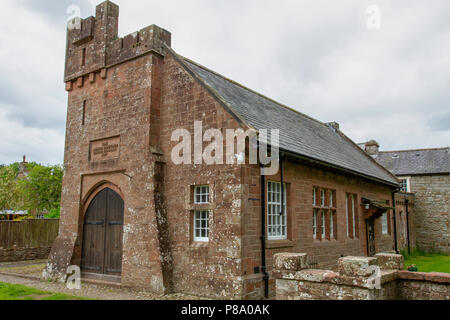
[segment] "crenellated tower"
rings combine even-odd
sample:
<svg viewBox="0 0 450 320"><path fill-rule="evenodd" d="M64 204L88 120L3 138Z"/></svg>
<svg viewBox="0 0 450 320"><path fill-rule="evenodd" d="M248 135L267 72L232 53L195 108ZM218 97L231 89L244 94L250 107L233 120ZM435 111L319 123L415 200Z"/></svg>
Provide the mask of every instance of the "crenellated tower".
<svg viewBox="0 0 450 320"><path fill-rule="evenodd" d="M44 276L53 279L64 279L69 265L79 265L83 273L97 279L109 281L120 281L123 285L145 287L157 292L170 292L172 284L172 261L164 199L164 177L165 159L159 144L160 131L161 73L167 48L171 43L171 33L157 26L152 25L122 38L118 38L119 6L109 1L105 1L96 7L96 16L84 19L78 18L68 23L65 69L65 81L68 94L68 103L65 148L65 171L62 192L60 232L54 244Z"/></svg>
<svg viewBox="0 0 450 320"><path fill-rule="evenodd" d="M102 73L102 77L106 77L106 69L123 62L153 52L160 54L164 54L164 44L171 46L171 33L155 25L151 25L138 31L121 38L118 37L119 7L115 4L109 1L105 1L96 7L96 16L84 19L76 18L68 24L67 34L65 76L64 80L67 84L67 90L71 90L73 83L77 81L78 85L82 85L83 78L90 75L98 73Z"/></svg>

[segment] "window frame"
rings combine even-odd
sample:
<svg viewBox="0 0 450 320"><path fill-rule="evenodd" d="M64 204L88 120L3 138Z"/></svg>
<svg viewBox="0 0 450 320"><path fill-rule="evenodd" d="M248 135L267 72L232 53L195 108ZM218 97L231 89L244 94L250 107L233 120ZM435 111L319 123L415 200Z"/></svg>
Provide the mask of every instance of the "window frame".
<svg viewBox="0 0 450 320"><path fill-rule="evenodd" d="M350 193L346 193L346 222L347 238L355 240L359 238L359 219L358 215L359 213L357 208L358 199L358 195L356 194ZM350 221L351 223L351 230L349 230L350 228ZM349 200L351 204L349 207Z"/></svg>
<svg viewBox="0 0 450 320"><path fill-rule="evenodd" d="M266 195L267 199L266 204L267 208L266 218L267 216L267 238L269 241L276 240L288 240L288 221L287 214L288 216L287 197L287 187L285 182L283 190L284 189L283 193L284 199L283 203L284 207L284 212L281 216L280 213L270 213L276 208L281 209L281 182L273 181L267 181L267 190ZM272 194L279 195L280 201L273 201L274 195ZM280 218L281 224L275 223L271 223L275 220L278 221L278 217ZM277 229L280 227L281 231L279 235L277 231L272 231ZM272 186L277 186L277 190L273 191ZM275 199L278 199L278 196L275 196ZM272 198L270 195L271 192Z"/></svg>
<svg viewBox="0 0 450 320"><path fill-rule="evenodd" d="M356 235L356 204L356 198L355 194L352 194L351 198L352 208L352 221L353 233L353 237L351 238L355 239L357 238Z"/></svg>
<svg viewBox="0 0 450 320"><path fill-rule="evenodd" d="M330 227L330 232L329 230L330 239L336 239L335 229L334 217L335 219L336 212L332 210L329 211Z"/></svg>
<svg viewBox="0 0 450 320"><path fill-rule="evenodd" d="M411 193L411 184L410 186L411 177L399 177L397 178L401 181L400 185L402 186L402 191L407 193ZM406 190L403 190L403 185L402 181L406 181Z"/></svg>
<svg viewBox="0 0 450 320"><path fill-rule="evenodd" d="M322 207L326 207L326 193L325 189L320 189L320 206Z"/></svg>
<svg viewBox="0 0 450 320"><path fill-rule="evenodd" d="M328 199L329 203L329 207L331 208L335 208L334 201L335 201L334 196L334 192L332 190L328 190L329 200Z"/></svg>
<svg viewBox="0 0 450 320"><path fill-rule="evenodd" d="M388 212L385 212L381 217L381 224L382 234L384 235L388 235L389 233L389 220L388 222L389 217Z"/></svg>
<svg viewBox="0 0 450 320"><path fill-rule="evenodd" d="M201 205L210 203L210 189L209 185L197 185L195 186L194 187L193 196L193 200L194 204ZM206 202L203 201L203 197L206 196ZM200 198L200 202L197 201L197 197L199 196ZM206 194L204 191L203 193L203 188L206 188ZM200 190L200 193L198 193L198 190Z"/></svg>
<svg viewBox="0 0 450 320"><path fill-rule="evenodd" d="M318 215L317 214L319 210L317 209L313 209L313 239L317 239L317 235L318 231L317 218Z"/></svg>
<svg viewBox="0 0 450 320"><path fill-rule="evenodd" d="M321 227L322 231L321 236L322 240L325 239L326 239L326 219L326 212L325 210L321 210Z"/></svg>
<svg viewBox="0 0 450 320"><path fill-rule="evenodd" d="M195 210L193 214L194 214L193 219L193 241L196 242L200 242L204 243L209 242L210 226L210 211L208 210ZM206 227L203 227L202 222L206 220ZM202 236L202 231L206 231L206 236ZM201 222L200 223L200 227L197 226L197 221ZM197 236L197 231L200 231L200 236ZM202 214L207 213L206 214L206 219Z"/></svg>

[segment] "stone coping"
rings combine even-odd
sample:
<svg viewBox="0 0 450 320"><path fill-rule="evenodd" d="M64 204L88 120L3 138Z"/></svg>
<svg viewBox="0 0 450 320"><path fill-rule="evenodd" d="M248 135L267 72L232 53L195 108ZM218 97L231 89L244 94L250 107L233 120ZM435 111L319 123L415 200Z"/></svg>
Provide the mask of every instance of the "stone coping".
<svg viewBox="0 0 450 320"><path fill-rule="evenodd" d="M340 258L338 262L338 271L310 269L307 262L307 254L303 253L282 253L274 255L274 269L271 275L277 279L333 284L367 288L371 287L376 278L378 272L379 280L382 284L398 280L403 280L424 281L442 284L450 284L450 273L443 273L433 272L429 273L419 272L411 272L403 270L404 262L403 256L389 253L382 253L378 254L374 257L360 257L350 256Z"/></svg>
<svg viewBox="0 0 450 320"><path fill-rule="evenodd" d="M432 272L428 273L424 272L412 272L404 270L400 271L398 271L398 278L403 280L422 281L434 282L435 283L450 284L450 273L446 273Z"/></svg>
<svg viewBox="0 0 450 320"><path fill-rule="evenodd" d="M351 276L328 270L307 269L299 271L279 270L275 270L271 273L276 279L300 281L322 283L326 283L356 287L360 287L367 288L372 281L372 278L363 276ZM387 283L398 279L398 270L381 270L381 284Z"/></svg>

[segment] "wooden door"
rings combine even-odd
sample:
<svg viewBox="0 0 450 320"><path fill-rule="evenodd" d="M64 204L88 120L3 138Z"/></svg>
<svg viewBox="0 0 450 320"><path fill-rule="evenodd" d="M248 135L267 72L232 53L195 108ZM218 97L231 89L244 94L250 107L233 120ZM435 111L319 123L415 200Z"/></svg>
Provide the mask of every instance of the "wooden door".
<svg viewBox="0 0 450 320"><path fill-rule="evenodd" d="M81 266L82 270L86 272L113 275L121 275L122 257L123 221L124 207L124 203L121 197L117 193L110 189L106 188L99 193L92 201L87 211L85 216L83 236L83 244Z"/></svg>

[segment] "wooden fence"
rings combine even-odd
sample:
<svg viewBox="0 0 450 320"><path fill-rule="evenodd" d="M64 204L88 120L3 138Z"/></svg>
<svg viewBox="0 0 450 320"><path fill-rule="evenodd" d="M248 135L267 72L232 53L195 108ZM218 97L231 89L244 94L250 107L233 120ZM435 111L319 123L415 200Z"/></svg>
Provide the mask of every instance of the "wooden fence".
<svg viewBox="0 0 450 320"><path fill-rule="evenodd" d="M29 248L40 248L51 247L58 234L59 226L59 219L29 219L31 220L15 221L0 221L0 249Z"/></svg>

